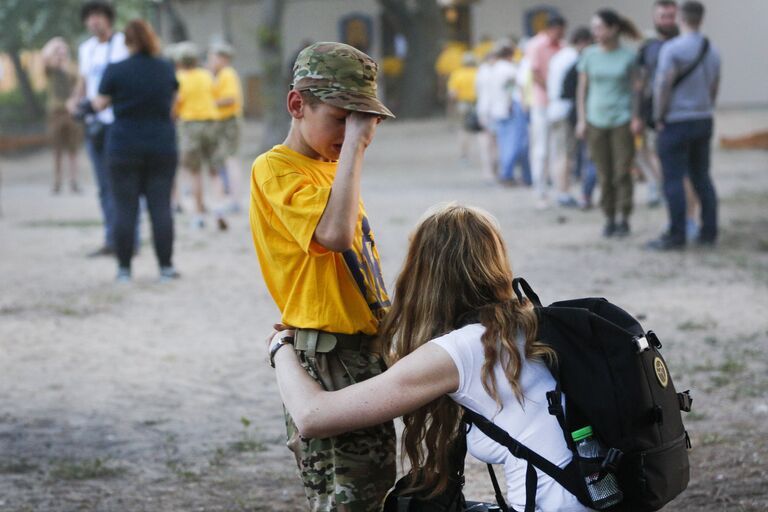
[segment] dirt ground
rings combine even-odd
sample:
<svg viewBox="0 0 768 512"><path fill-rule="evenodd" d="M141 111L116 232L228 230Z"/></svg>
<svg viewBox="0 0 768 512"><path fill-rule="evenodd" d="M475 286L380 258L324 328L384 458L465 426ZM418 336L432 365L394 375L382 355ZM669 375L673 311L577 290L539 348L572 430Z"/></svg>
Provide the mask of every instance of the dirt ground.
<svg viewBox="0 0 768 512"><path fill-rule="evenodd" d="M99 214L89 169L84 159L85 195L50 196L50 153L42 152L0 160L2 217L0 221L0 511L298 511L305 507L293 460L283 444L282 410L262 340L278 314L264 286L250 237L247 215L232 216L230 231L192 230L189 217L178 215L175 262L183 276L178 282L159 285L147 222L143 220L144 241L130 286L114 284L115 261L84 257L102 241ZM659 234L665 223L665 211L645 207L645 188L638 185L632 235L624 242L602 240L600 213L557 209L537 211L531 191L496 187L482 181L476 166L459 163L452 125L440 120L383 124L366 158L363 193L379 246L387 281L393 283L405 253L409 231L429 205L453 200L490 209L501 221L516 274L527 277L545 301L588 295L606 296L642 319L645 328L657 331L678 390L692 389L695 410L685 418L693 443L690 487L665 510L694 511L768 511L768 199L768 151L714 152L713 171L720 196L722 236L717 250L654 255L640 249L644 241ZM719 113L719 132L734 135L768 126L768 111ZM474 499L493 497L483 465L471 461L466 494ZM259 125L249 124L246 140L258 140ZM244 164L255 156L244 150Z"/></svg>

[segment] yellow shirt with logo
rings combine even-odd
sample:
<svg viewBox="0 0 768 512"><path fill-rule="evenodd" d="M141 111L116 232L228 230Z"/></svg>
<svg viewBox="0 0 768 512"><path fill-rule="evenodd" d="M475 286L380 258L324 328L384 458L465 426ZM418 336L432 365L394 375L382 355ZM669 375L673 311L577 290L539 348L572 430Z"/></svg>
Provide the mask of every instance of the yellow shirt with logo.
<svg viewBox="0 0 768 512"><path fill-rule="evenodd" d="M177 71L177 80L179 85L176 103L176 112L181 121L207 121L219 119L213 95L213 77L209 71L199 67L192 69Z"/></svg>
<svg viewBox="0 0 768 512"><path fill-rule="evenodd" d="M216 102L223 99L234 98L234 103L224 106L217 106L218 119L223 120L242 115L242 104L243 104L241 83L236 71L231 66L227 66L219 71L215 76L213 84L213 95Z"/></svg>
<svg viewBox="0 0 768 512"><path fill-rule="evenodd" d="M352 249L340 253L327 250L313 239L316 227L327 205L338 163L318 161L300 154L283 145L278 145L257 158L252 166L251 187L250 222L254 243L266 285L282 314L282 322L287 325L348 334L361 333L374 334L390 303L382 276L378 250L361 200Z"/></svg>
<svg viewBox="0 0 768 512"><path fill-rule="evenodd" d="M477 73L477 68L473 66L463 66L451 72L447 85L448 90L453 94L456 100L465 102L474 103L476 100L476 92L475 85Z"/></svg>

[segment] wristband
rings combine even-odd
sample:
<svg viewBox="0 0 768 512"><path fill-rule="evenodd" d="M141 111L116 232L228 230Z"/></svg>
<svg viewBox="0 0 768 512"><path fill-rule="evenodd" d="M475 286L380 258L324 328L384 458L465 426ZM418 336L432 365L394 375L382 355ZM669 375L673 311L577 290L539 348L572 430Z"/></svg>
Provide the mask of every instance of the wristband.
<svg viewBox="0 0 768 512"><path fill-rule="evenodd" d="M293 344L294 340L293 336L281 336L273 339L270 345L269 352L269 358L271 367L275 368L274 358L276 353L282 346L290 344L291 345Z"/></svg>

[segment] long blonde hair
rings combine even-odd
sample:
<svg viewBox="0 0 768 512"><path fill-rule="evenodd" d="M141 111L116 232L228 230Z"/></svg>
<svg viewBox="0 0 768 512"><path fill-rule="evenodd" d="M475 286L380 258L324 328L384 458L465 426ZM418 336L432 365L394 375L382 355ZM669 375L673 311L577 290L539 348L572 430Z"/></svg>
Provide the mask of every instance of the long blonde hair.
<svg viewBox="0 0 768 512"><path fill-rule="evenodd" d="M382 325L381 334L386 346L391 346L390 363L400 359L430 340L459 328L470 319L480 322L486 329L482 337L485 359L482 369L482 384L501 408L493 368L499 362L516 397L522 404L523 394L519 381L523 361L521 357L554 360L554 351L536 341L537 324L536 315L529 303L517 301L512 286L513 276L497 223L490 214L475 208L450 204L435 209L424 218L413 233L405 263L395 286L395 300ZM452 471L450 452L459 431L461 411L458 405L447 396L443 396L402 418L405 425L402 439L403 457L409 458L412 474L411 487L415 489L432 489L432 496L445 490ZM525 337L524 354L519 353L516 340L521 331Z"/></svg>

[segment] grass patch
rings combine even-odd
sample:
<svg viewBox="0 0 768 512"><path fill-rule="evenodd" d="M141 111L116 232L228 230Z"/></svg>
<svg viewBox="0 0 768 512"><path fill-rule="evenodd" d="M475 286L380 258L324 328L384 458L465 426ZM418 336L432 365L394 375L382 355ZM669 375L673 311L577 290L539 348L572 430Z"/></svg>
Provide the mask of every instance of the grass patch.
<svg viewBox="0 0 768 512"><path fill-rule="evenodd" d="M230 444L230 449L236 453L255 452L261 452L266 450L265 445L257 437L253 429L251 429L252 421L245 417L241 417L240 421L243 426L240 439Z"/></svg>
<svg viewBox="0 0 768 512"><path fill-rule="evenodd" d="M112 478L121 475L126 472L124 468L116 467L112 467L108 465L108 459L103 460L99 458L73 461L61 461L55 464L50 473L51 478L59 480L82 480Z"/></svg>
<svg viewBox="0 0 768 512"><path fill-rule="evenodd" d="M695 411L690 411L692 412L686 413L683 417L683 419L695 422L698 421L702 421L708 418L708 415L704 413L700 413Z"/></svg>
<svg viewBox="0 0 768 512"><path fill-rule="evenodd" d="M689 320L677 325L677 328L682 331L706 330L715 328L717 326L717 322L711 319L706 319L702 320Z"/></svg>
<svg viewBox="0 0 768 512"><path fill-rule="evenodd" d="M22 474L31 472L37 470L38 466L30 463L24 458L17 460L0 460L0 474Z"/></svg>
<svg viewBox="0 0 768 512"><path fill-rule="evenodd" d="M48 219L23 222L21 225L26 228L45 228L49 229L72 228L80 229L102 227L103 224L101 220L97 219L72 219L66 220Z"/></svg>

